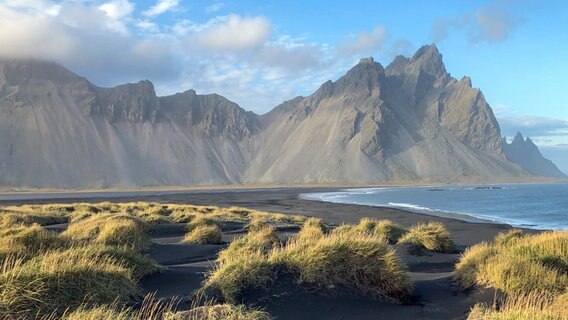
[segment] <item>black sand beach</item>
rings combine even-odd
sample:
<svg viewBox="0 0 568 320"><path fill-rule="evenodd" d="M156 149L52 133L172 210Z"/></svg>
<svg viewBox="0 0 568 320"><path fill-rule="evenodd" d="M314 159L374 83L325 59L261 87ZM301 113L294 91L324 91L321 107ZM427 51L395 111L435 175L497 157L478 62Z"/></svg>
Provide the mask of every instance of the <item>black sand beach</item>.
<svg viewBox="0 0 568 320"><path fill-rule="evenodd" d="M331 190L320 188L286 188L282 189L259 189L163 192L159 194L147 193L117 193L112 195L92 193L88 194L72 194L67 198L50 199L44 195L42 199L31 195L26 199L1 200L0 205L87 202L131 202L138 201L219 206L223 207L236 206L267 211L318 217L331 224L356 223L363 217L392 220L408 227L420 222L439 221L445 224L457 246L458 252L450 254L427 252L414 252L404 245L397 247L397 252L408 266L414 287L414 302L406 305L363 299L356 297L323 297L307 292L275 297L260 302L258 307L264 308L278 319L463 319L476 302L491 303L496 295L493 290L475 290L464 293L452 284L452 276L455 263L464 249L473 244L492 239L497 233L510 229L508 225L469 222L423 215L394 209L330 203L299 199L301 193ZM187 245L178 243L185 233L181 225L167 224L155 228L152 233L154 243L149 255L159 263L167 267L164 272L144 278L140 284L145 292L157 292L157 297L187 296L200 287L204 274L212 265L217 253L225 245ZM223 226L224 241L229 241L235 236L245 232L239 225ZM180 307L188 306L190 302L182 297ZM280 230L281 235L285 236L291 230Z"/></svg>

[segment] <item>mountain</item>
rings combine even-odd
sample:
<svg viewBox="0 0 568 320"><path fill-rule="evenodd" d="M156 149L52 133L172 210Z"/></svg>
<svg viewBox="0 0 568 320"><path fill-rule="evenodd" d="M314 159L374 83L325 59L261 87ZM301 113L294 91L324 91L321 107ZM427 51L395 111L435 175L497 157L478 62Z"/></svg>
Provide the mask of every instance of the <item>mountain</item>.
<svg viewBox="0 0 568 320"><path fill-rule="evenodd" d="M0 154L0 185L40 187L99 187L153 185L215 184L238 183L248 163L248 146L260 127L258 116L246 111L219 95L197 95L193 90L167 97L157 97L149 80L108 89L96 86L56 64L38 61L6 61L0 64L0 149L5 151Z"/></svg>
<svg viewBox="0 0 568 320"><path fill-rule="evenodd" d="M534 143L528 136L525 140L522 134L519 131L510 144L507 143L505 138L503 138L503 144L506 157L511 161L519 164L522 168L531 173L539 176L556 177L562 178L567 176L559 170L553 162L543 157L537 146Z"/></svg>
<svg viewBox="0 0 568 320"><path fill-rule="evenodd" d="M525 174L520 168L508 161L503 153L499 125L480 91L471 87L471 82L467 77L459 81L447 74L438 49L434 45L422 47L411 59L398 57L385 69L371 58L363 59L336 82L327 81L310 97L298 97L281 105L262 117L264 130L260 133L259 146L245 175L245 182L259 181L265 183L285 182L290 183L307 182L345 182L370 183L389 180L411 180L460 181L471 177L486 178L521 176Z"/></svg>
<svg viewBox="0 0 568 320"><path fill-rule="evenodd" d="M473 87L469 78L455 79L447 72L437 48L432 45L421 47L412 58L399 56L385 68L371 58L364 58L336 82L328 81L309 97L298 97L283 103L264 115L257 115L218 95L199 95L192 90L165 97L157 97L152 83L147 80L110 88L101 88L55 63L31 60L0 60L0 151L0 186L91 188L160 185L223 184L377 183L384 181L422 180L435 181L465 181L491 179L530 178L531 174L516 164L517 158L505 156L509 146L502 141L499 126L482 93Z"/></svg>

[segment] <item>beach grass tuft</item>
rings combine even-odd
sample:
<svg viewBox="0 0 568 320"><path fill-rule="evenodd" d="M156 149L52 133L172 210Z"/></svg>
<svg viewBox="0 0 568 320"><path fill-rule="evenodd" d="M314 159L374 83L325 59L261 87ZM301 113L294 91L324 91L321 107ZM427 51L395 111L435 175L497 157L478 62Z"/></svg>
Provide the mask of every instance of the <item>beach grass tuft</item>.
<svg viewBox="0 0 568 320"><path fill-rule="evenodd" d="M202 224L193 227L183 238L182 243L191 244L222 244L222 234L221 229L218 225L214 224L212 225Z"/></svg>
<svg viewBox="0 0 568 320"><path fill-rule="evenodd" d="M408 243L432 251L437 252L450 253L455 251L455 245L443 223L433 222L429 222L425 224L421 223L410 228L407 233L400 237L398 243Z"/></svg>
<svg viewBox="0 0 568 320"><path fill-rule="evenodd" d="M324 233L319 221L312 220L305 224L302 230L310 230L310 233L290 238L284 245L269 247L272 243L267 246L249 244L259 242L252 239L247 239L248 235L230 245L226 250L221 252L217 267L208 274L204 289L214 292L219 292L224 300L233 303L241 301L247 292L268 292L274 287L292 290L312 290L324 295L336 295L342 292L363 296L399 301L403 301L409 297L411 285L404 265L385 241L370 236L355 234ZM251 237L260 237L257 233Z"/></svg>
<svg viewBox="0 0 568 320"><path fill-rule="evenodd" d="M455 277L462 287L467 288L478 285L496 288L508 294L527 293L536 291L557 294L565 292L568 287L568 232L544 232L539 234L521 236L516 231L498 235L493 243L477 245L465 251L456 267Z"/></svg>

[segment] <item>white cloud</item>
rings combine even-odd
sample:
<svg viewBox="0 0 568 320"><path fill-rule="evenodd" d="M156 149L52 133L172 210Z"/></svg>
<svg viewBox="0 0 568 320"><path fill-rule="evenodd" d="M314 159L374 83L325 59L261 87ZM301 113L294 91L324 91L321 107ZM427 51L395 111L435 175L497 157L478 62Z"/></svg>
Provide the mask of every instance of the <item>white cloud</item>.
<svg viewBox="0 0 568 320"><path fill-rule="evenodd" d="M175 8L179 5L180 1L181 0L159 0L155 5L151 7L147 10L142 13L146 16L151 16L149 17L160 15Z"/></svg>
<svg viewBox="0 0 568 320"><path fill-rule="evenodd" d="M339 49L341 55L345 57L355 56L353 55L371 54L376 52L382 49L386 43L388 33L385 27L380 25L375 27L372 31L368 32L362 32L355 36L350 37Z"/></svg>
<svg viewBox="0 0 568 320"><path fill-rule="evenodd" d="M127 0L115 0L104 3L98 7L103 11L109 19L107 21L108 26L113 29L119 32L124 33L128 33L128 30L126 24L130 18L134 10L135 5Z"/></svg>
<svg viewBox="0 0 568 320"><path fill-rule="evenodd" d="M204 11L207 13L213 13L218 11L225 7L227 5L223 2L216 2L212 4L205 7Z"/></svg>
<svg viewBox="0 0 568 320"><path fill-rule="evenodd" d="M236 15L230 15L222 19L217 21L211 25L209 25L198 33L194 33L190 39L190 43L194 48L201 49L214 53L233 52L242 52L253 48L257 48L267 42L271 33L271 24L269 20L263 17L243 17Z"/></svg>
<svg viewBox="0 0 568 320"><path fill-rule="evenodd" d="M131 15L134 10L134 5L127 0L113 0L115 1L110 1L102 4L98 7L107 14L110 18L118 20L126 17Z"/></svg>
<svg viewBox="0 0 568 320"><path fill-rule="evenodd" d="M139 78L166 79L177 75L176 66L172 59L171 39L137 39L129 34L116 29L112 24L116 17L128 18L130 9L123 7L109 14L94 4L66 2L62 4L55 16L44 10L38 10L39 7L7 5L0 4L0 43L9 45L0 45L0 57L17 58L32 58L54 60L102 85L116 84L116 82L138 80ZM48 2L44 2L47 8Z"/></svg>
<svg viewBox="0 0 568 320"><path fill-rule="evenodd" d="M136 22L136 26L141 29L144 30L146 30L150 32L154 32L154 33L159 31L159 28L157 24L148 20L140 20Z"/></svg>

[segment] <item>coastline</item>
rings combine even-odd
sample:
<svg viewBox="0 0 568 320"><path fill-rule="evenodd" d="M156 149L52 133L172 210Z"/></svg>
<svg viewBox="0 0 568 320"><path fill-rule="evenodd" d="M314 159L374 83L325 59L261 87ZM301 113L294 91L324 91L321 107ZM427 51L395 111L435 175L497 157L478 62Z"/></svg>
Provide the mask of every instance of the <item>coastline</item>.
<svg viewBox="0 0 568 320"><path fill-rule="evenodd" d="M149 202L227 207L236 206L265 211L311 216L320 218L329 224L358 223L361 218L387 219L400 224L407 228L420 223L436 221L445 225L456 245L457 252L451 253L422 252L416 253L406 245L395 245L396 252L408 268L408 274L412 282L415 302L410 304L400 304L354 297L322 297L308 292L290 296L274 297L263 302L260 306L279 319L367 319L376 317L390 319L463 319L476 303L491 303L496 295L495 290L479 288L472 291L463 291L456 287L453 278L456 263L466 248L483 241L491 241L497 234L512 229L510 225L493 223L473 223L455 219L431 216L398 209L350 204L341 204L301 199L302 193L338 191L342 188L279 188L277 189L204 190L142 194L138 192L117 194L113 197L99 197L74 197L52 199L48 198L0 200L0 205L11 205L90 202L130 202L145 201ZM146 294L157 292L158 297L168 299L196 290L204 280L204 276L221 246L183 246L178 243L185 233L173 234L167 224L152 231L153 247L149 255L167 267L166 271L142 279L141 286ZM526 233L536 233L536 230L525 230Z"/></svg>
<svg viewBox="0 0 568 320"><path fill-rule="evenodd" d="M364 217L380 219L388 219L401 224L406 227L419 223L431 221L436 221L444 223L450 232L456 239L456 243L463 248L479 242L491 240L498 233L512 228L511 225L491 221L483 222L471 222L452 217L443 217L414 212L397 208L383 207L374 207L365 205L336 203L302 199L300 194L322 192L332 192L345 189L345 187L276 187L268 188L186 190L154 191L93 192L69 193L52 193L0 194L0 205L10 205L87 202L91 203L102 202L133 202L142 201L164 203L204 205L209 205L225 207L236 206L266 211L277 212L288 214L299 214L321 218L330 224L355 223ZM525 228L520 228L532 233L539 231Z"/></svg>

